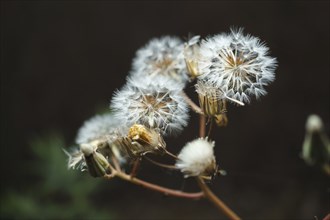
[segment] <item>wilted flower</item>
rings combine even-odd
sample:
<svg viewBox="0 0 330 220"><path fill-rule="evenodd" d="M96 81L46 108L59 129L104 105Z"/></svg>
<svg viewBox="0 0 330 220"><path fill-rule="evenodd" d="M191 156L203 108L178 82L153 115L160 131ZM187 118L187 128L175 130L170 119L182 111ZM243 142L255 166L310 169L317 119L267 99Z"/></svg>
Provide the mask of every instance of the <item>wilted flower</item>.
<svg viewBox="0 0 330 220"><path fill-rule="evenodd" d="M73 152L69 153L65 151L69 158L68 164L68 168L77 168L83 171L87 169L92 176L101 176L104 172L106 168L109 160L110 162L113 155L121 163L125 162L123 155L123 151L119 147L117 140L127 134L123 133L129 128L124 127L122 123L121 123L111 114L97 115L86 121L83 125L79 130L77 135L76 142L79 146L79 149L75 149Z"/></svg>
<svg viewBox="0 0 330 220"><path fill-rule="evenodd" d="M195 85L199 98L199 102L202 109L205 115L214 118L217 125L222 126L226 126L228 121L226 114L227 110L226 105L226 99L223 93L211 83L202 80L198 80L196 85Z"/></svg>
<svg viewBox="0 0 330 220"><path fill-rule="evenodd" d="M142 125L136 124L134 124L129 130L127 137L121 139L119 142L123 148L127 151L127 154L131 156L133 158L140 157L148 153L158 154L162 154L165 152L166 144L162 137L158 132L153 129L148 128Z"/></svg>
<svg viewBox="0 0 330 220"><path fill-rule="evenodd" d="M82 171L88 170L91 176L95 177L99 177L103 176L108 172L109 164L108 160L101 153L97 152L97 148L95 145L87 144L81 144L78 151L78 149L76 149L70 153L65 150L64 151L67 155L69 157L68 164L68 169L79 169Z"/></svg>
<svg viewBox="0 0 330 220"><path fill-rule="evenodd" d="M167 36L159 38L154 38L142 48L137 51L136 56L133 61L131 76L134 77L139 77L143 78L148 77L152 77L164 76L185 83L188 79L183 53L183 48L184 44L179 38L175 37Z"/></svg>
<svg viewBox="0 0 330 220"><path fill-rule="evenodd" d="M183 86L182 84L162 77L152 79L148 78L143 79L141 78L129 78L127 84L119 91L113 97L110 107L114 110L114 114L120 121L125 122L127 126L131 126L134 124L141 124L149 128L158 129L163 134L167 134L180 131L187 125L188 115L188 107L181 93Z"/></svg>
<svg viewBox="0 0 330 220"><path fill-rule="evenodd" d="M200 138L186 144L178 155L178 159L175 165L178 169L180 169L182 173L184 173L185 177L194 176L209 176L215 174L217 169L216 162L213 149L214 147L214 142L210 142L206 139Z"/></svg>
<svg viewBox="0 0 330 220"><path fill-rule="evenodd" d="M250 96L254 96L257 98L266 94L264 87L274 80L275 78L274 72L277 65L276 59L268 56L268 48L261 42L259 38L248 35L243 35L243 29L234 30L232 29L230 34L222 34L216 35L205 40L200 45L200 55L199 70L201 74L199 78L215 84L224 94L224 95L232 100L236 100L247 103L250 101Z"/></svg>

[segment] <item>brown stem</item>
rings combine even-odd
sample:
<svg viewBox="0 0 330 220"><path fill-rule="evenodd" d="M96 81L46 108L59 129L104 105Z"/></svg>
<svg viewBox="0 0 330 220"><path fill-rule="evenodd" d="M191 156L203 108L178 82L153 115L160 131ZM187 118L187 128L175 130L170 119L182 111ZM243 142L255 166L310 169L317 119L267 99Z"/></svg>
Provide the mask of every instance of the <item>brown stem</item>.
<svg viewBox="0 0 330 220"><path fill-rule="evenodd" d="M203 197L205 193L201 192L193 193L184 192L177 190L175 190L164 187L147 182L131 176L126 174L122 172L119 172L113 169L111 175L106 175L103 177L110 179L114 177L112 176L116 176L126 181L128 181L137 185L150 189L154 191L160 192L166 195L184 198L191 199L199 199Z"/></svg>
<svg viewBox="0 0 330 220"><path fill-rule="evenodd" d="M182 91L182 94L185 100L196 113L204 115L204 113L200 107L192 101L184 91Z"/></svg>
<svg viewBox="0 0 330 220"><path fill-rule="evenodd" d="M177 168L173 165L164 164L153 160L150 158L146 156L144 156L145 159L154 164L161 167L174 170L177 170Z"/></svg>
<svg viewBox="0 0 330 220"><path fill-rule="evenodd" d="M235 213L222 201L213 193L205 183L203 179L199 177L196 178L196 179L200 187L204 193L205 197L215 204L214 205L230 219L233 220L240 220L240 217Z"/></svg>
<svg viewBox="0 0 330 220"><path fill-rule="evenodd" d="M137 174L140 164L140 159L136 159L133 164L133 165L130 175L131 177L135 177Z"/></svg>
<svg viewBox="0 0 330 220"><path fill-rule="evenodd" d="M114 156L112 156L112 161L116 169L116 170L121 171L121 169L118 159Z"/></svg>
<svg viewBox="0 0 330 220"><path fill-rule="evenodd" d="M204 115L200 115L200 123L199 136L202 138L206 137L205 136L205 129L206 117Z"/></svg>
<svg viewBox="0 0 330 220"><path fill-rule="evenodd" d="M170 152L166 150L165 149L165 153L175 159L178 159L178 157Z"/></svg>

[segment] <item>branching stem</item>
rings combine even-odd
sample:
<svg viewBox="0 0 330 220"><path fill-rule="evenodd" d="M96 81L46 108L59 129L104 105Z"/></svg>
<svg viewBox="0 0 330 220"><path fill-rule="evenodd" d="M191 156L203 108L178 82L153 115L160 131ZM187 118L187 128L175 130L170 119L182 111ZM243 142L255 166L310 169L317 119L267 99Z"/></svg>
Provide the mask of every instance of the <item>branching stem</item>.
<svg viewBox="0 0 330 220"><path fill-rule="evenodd" d="M154 184L147 182L131 176L125 173L116 170L110 167L112 171L112 173L110 174L106 174L104 177L108 179L112 179L114 177L118 177L121 179L132 183L149 189L155 191L162 193L169 196L179 197L183 198L192 199L199 199L205 196L203 192L198 192L194 193L184 192L179 190L175 190L164 187Z"/></svg>
<svg viewBox="0 0 330 220"><path fill-rule="evenodd" d="M209 200L223 213L230 219L233 220L240 220L240 217L235 213L221 200L213 193L205 183L203 179L199 177L196 177L196 179L200 187L204 193L205 197Z"/></svg>

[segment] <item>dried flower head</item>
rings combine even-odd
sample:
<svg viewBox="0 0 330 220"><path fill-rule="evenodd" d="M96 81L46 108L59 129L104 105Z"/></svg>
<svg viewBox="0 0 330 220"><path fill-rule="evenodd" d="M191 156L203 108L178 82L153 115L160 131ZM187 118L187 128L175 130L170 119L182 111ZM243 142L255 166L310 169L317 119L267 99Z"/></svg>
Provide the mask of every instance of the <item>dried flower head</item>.
<svg viewBox="0 0 330 220"><path fill-rule="evenodd" d="M128 155L133 158L140 157L148 153L159 154L164 154L165 152L166 144L159 132L158 132L153 129L151 129L139 124L134 124L129 130L127 137L122 139L120 143L124 149L125 149Z"/></svg>
<svg viewBox="0 0 330 220"><path fill-rule="evenodd" d="M206 139L200 138L186 144L178 155L178 159L175 165L183 173L185 177L194 176L209 176L215 173L217 169L216 162L213 149L214 147L214 142L210 142Z"/></svg>
<svg viewBox="0 0 330 220"><path fill-rule="evenodd" d="M68 163L68 169L78 169L82 171L86 171L87 170L90 174L91 176L96 177L100 177L104 176L108 171L109 173L109 164L108 160L104 157L104 155L98 152L97 153L97 148L95 145L89 144L81 144L79 148L79 151L78 149L74 149L74 151L70 152L70 153L65 150L63 151L66 153L69 158Z"/></svg>
<svg viewBox="0 0 330 220"><path fill-rule="evenodd" d="M276 59L268 56L268 48L259 38L248 35L243 35L243 29L236 30L232 29L230 34L218 34L203 41L200 46L200 51L201 59L199 63L199 69L202 75L198 78L214 83L225 95L233 100L237 100L241 102L250 103L250 96L254 96L257 98L266 94L264 87L275 79L275 71L277 64Z"/></svg>
<svg viewBox="0 0 330 220"><path fill-rule="evenodd" d="M147 127L160 130L161 134L167 134L180 131L187 125L188 117L188 107L181 93L183 86L182 84L162 77L153 79L147 78L143 79L139 78L129 78L127 84L120 90L114 96L110 107L114 110L114 114L120 121L125 122L127 126L131 126L134 124L141 124Z"/></svg>
<svg viewBox="0 0 330 220"><path fill-rule="evenodd" d="M188 40L189 41L185 43L184 48L184 56L188 73L192 79L193 79L200 75L198 68L198 60L200 59L199 44L200 36L196 35L198 36L194 36Z"/></svg>
<svg viewBox="0 0 330 220"><path fill-rule="evenodd" d="M203 80L198 80L196 85L195 86L197 94L198 92L199 102L201 107L205 115L215 119L215 122L220 126L226 126L228 122L228 120L226 114L227 110L226 105L226 99L223 93L211 83Z"/></svg>
<svg viewBox="0 0 330 220"><path fill-rule="evenodd" d="M122 165L125 161L123 154L123 150L120 149L116 141L122 137L125 133L126 128L111 114L105 114L103 115L97 115L86 121L83 125L79 130L77 135L76 142L79 146L79 149L75 149L73 152L69 153L66 150L65 152L69 157L68 168L76 169L80 169L82 171L88 170L92 176L99 175L103 172L101 168L105 164L104 160L111 161L111 157L114 156ZM90 167L94 165L97 167Z"/></svg>
<svg viewBox="0 0 330 220"><path fill-rule="evenodd" d="M178 37L165 36L160 38L154 38L142 48L138 50L132 64L133 69L131 73L131 77L153 77L164 76L184 83L188 80L183 53L184 44Z"/></svg>

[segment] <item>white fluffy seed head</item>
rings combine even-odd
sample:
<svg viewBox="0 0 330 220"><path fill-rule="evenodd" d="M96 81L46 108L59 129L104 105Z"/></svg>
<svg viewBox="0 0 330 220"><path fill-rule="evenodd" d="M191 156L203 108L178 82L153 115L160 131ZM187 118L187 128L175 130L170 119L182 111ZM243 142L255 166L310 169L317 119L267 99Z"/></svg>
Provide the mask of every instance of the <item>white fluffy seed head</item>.
<svg viewBox="0 0 330 220"><path fill-rule="evenodd" d="M79 130L76 138L76 142L79 146L79 153L75 152L69 156L69 160L68 167L71 168L79 167L82 171L86 169L86 165L84 157L81 155L89 156L95 152L101 153L104 157L109 158L112 154L118 159L121 164L125 163L124 152L116 146L115 142L123 136L127 134L128 130L128 127L125 127L124 123L120 122L112 113L101 115L97 115L85 121L83 125Z"/></svg>
<svg viewBox="0 0 330 220"><path fill-rule="evenodd" d="M200 53L199 70L201 74L198 78L214 83L218 88L222 90L229 100L237 100L241 102L248 103L250 102L250 96L258 98L266 93L264 87L275 79L275 70L277 66L277 62L275 58L268 56L268 48L259 38L248 35L243 35L243 29L231 29L231 33L227 34L219 34L202 41L200 48Z"/></svg>
<svg viewBox="0 0 330 220"><path fill-rule="evenodd" d="M208 81L202 80L197 80L197 83L195 84L196 92L197 92L199 96L205 96L215 100L221 99L225 99L225 96L223 92L212 83Z"/></svg>
<svg viewBox="0 0 330 220"><path fill-rule="evenodd" d="M153 77L164 76L173 79L180 82L186 83L188 79L183 53L184 44L179 38L170 36L166 36L159 38L155 38L149 41L145 46L138 50L134 59L133 58L132 71L130 74L133 77L141 77L143 78L148 77L155 78Z"/></svg>
<svg viewBox="0 0 330 220"><path fill-rule="evenodd" d="M199 138L186 144L178 155L178 159L175 165L178 169L180 169L182 173L184 173L185 177L194 176L208 175L212 175L215 170L216 165L214 153L213 149L214 147L214 142L210 142L206 139Z"/></svg>
<svg viewBox="0 0 330 220"><path fill-rule="evenodd" d="M114 116L120 121L125 122L125 125L129 127L135 124L141 124L149 128L158 129L163 135L175 132L181 131L187 124L189 116L188 113L188 107L181 93L184 84L176 82L165 77L158 77L153 79L149 78L141 78L131 77L123 88L114 95L110 106L114 111Z"/></svg>
<svg viewBox="0 0 330 220"><path fill-rule="evenodd" d="M84 122L83 126L78 130L78 133L76 139L76 143L79 144L84 144L89 143L98 139L104 139L104 138L108 139L117 138L117 136L126 130L128 130L128 127L124 127L122 123L115 117L114 117L112 113L108 113L108 114L101 115L97 115Z"/></svg>

